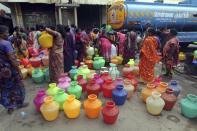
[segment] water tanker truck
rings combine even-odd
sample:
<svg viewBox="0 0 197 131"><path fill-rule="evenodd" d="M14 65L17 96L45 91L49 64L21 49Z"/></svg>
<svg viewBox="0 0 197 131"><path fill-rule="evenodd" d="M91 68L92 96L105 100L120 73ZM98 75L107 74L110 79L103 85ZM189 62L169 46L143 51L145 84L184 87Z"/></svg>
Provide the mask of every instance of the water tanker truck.
<svg viewBox="0 0 197 131"><path fill-rule="evenodd" d="M196 43L197 39L197 6L178 4L174 4L152 3L144 3L138 2L124 1L120 1L118 2L114 2L108 10L107 16L107 20L108 24L112 26L112 28L116 30L123 29L134 29L139 31L140 32L144 32L146 25L150 24L155 28L174 28L178 30L178 36L180 41L180 45L184 47L186 47L190 44L192 43Z"/></svg>

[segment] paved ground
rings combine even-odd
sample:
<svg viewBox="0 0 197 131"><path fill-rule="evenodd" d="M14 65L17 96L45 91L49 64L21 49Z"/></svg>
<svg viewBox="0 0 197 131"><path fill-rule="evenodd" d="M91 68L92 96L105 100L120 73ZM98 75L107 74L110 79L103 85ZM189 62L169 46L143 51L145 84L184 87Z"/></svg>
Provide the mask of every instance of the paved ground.
<svg viewBox="0 0 197 131"><path fill-rule="evenodd" d="M26 108L15 111L12 115L8 115L5 111L0 112L0 131L16 131L14 130L21 131L63 131L67 130L68 131L93 131L91 130L100 131L127 131L131 130L136 131L159 131L157 130L164 131L197 131L197 119L190 120L183 117L180 113L180 109L178 103L183 96L184 98L186 94L189 93L197 94L197 80L185 75L180 74L176 74L174 78L179 81L183 88L183 90L180 95L177 103L172 111L163 111L160 116L152 116L148 114L146 110L145 105L140 98L140 91L145 85L140 85L139 91L135 93L131 100L127 101L124 105L120 107L120 114L117 123L113 125L107 125L102 122L102 116L98 119L94 120L87 119L84 114L84 110L82 108L80 118L71 120L66 118L62 111L59 116L59 117L56 121L52 122L47 122L42 118L40 114L35 112L34 107L32 101L35 95L37 90L41 87L46 89L46 85L37 85L33 84L31 79L26 80L25 83L27 91L27 100L30 104L30 106ZM24 119L20 114L22 112L28 113L27 114ZM107 100L100 97L104 103ZM82 102L84 99L82 97Z"/></svg>

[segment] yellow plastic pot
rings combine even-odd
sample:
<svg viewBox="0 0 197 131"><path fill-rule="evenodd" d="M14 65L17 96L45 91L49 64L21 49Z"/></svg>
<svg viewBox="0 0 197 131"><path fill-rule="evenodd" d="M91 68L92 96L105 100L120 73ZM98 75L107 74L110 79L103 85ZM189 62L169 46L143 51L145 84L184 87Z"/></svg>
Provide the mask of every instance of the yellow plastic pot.
<svg viewBox="0 0 197 131"><path fill-rule="evenodd" d="M53 97L51 96L49 96L44 99L44 103L42 104L40 109L43 116L45 120L49 121L53 121L56 120L59 114L59 104L57 102L53 101Z"/></svg>
<svg viewBox="0 0 197 131"><path fill-rule="evenodd" d="M20 65L19 68L21 72L23 79L26 79L28 74L28 70L26 68L25 69L23 65Z"/></svg>
<svg viewBox="0 0 197 131"><path fill-rule="evenodd" d="M118 65L119 64L119 60L115 57L111 59L111 63Z"/></svg>
<svg viewBox="0 0 197 131"><path fill-rule="evenodd" d="M69 118L75 118L79 117L80 113L81 102L79 100L75 99L75 96L73 95L68 95L68 96L63 106L65 115Z"/></svg>
<svg viewBox="0 0 197 131"><path fill-rule="evenodd" d="M186 58L185 54L182 52L180 52L179 55L179 59L180 61L184 61Z"/></svg>
<svg viewBox="0 0 197 131"><path fill-rule="evenodd" d="M45 31L44 30L41 34L41 35L38 40L42 48L51 48L53 45L53 36L49 34Z"/></svg>
<svg viewBox="0 0 197 131"><path fill-rule="evenodd" d="M116 58L118 61L119 66L121 63L122 65L123 59L122 55L118 55L120 56L116 56Z"/></svg>

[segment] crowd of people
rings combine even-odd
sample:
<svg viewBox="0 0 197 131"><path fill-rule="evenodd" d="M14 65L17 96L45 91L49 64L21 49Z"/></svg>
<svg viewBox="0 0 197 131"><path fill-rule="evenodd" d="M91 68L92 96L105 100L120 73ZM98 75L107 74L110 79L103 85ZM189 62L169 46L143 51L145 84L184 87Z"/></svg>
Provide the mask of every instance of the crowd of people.
<svg viewBox="0 0 197 131"><path fill-rule="evenodd" d="M41 48L38 39L42 31L45 31L53 36L54 39L52 48L49 49L49 69L50 77L52 82L57 82L59 77L62 72L68 72L71 68L71 66L75 64L75 59L82 63L86 57L86 49L90 46L94 47L98 51L94 54L98 54L104 57L107 64L115 56L122 55L124 59L123 64L125 64L131 59L135 59L136 53L140 54L139 70L141 80L146 83L154 81L154 68L155 64L162 60L166 68L166 75L171 76L173 68L178 62L179 45L179 41L176 37L177 33L175 29L162 29L158 31L154 31L156 30L150 26L146 30L143 37L134 30L129 31L125 29L117 32L112 30L108 31L105 26L100 29L93 27L94 28L80 29L73 25L70 26L58 25L55 27L45 27L37 24L36 28L32 27L28 32L24 28L15 27L14 31L10 36L7 27L1 25L0 28L0 86L1 96L0 103L10 111L11 113L16 107L17 109L28 105L24 101L25 95L25 91L24 86L22 80L22 76L18 66L17 59L29 58L28 47L33 47L33 49L38 50Z"/></svg>
<svg viewBox="0 0 197 131"><path fill-rule="evenodd" d="M142 47L140 51L140 62L139 64L140 78L143 80L141 81L150 82L154 81L154 68L155 64L161 61L165 66L166 74L163 75L167 76L172 77L174 67L178 64L179 44L179 42L176 36L177 36L177 32L175 29L165 30L160 31L156 32L153 28L148 28L147 31L146 35L142 43ZM161 37L164 35L166 37Z"/></svg>

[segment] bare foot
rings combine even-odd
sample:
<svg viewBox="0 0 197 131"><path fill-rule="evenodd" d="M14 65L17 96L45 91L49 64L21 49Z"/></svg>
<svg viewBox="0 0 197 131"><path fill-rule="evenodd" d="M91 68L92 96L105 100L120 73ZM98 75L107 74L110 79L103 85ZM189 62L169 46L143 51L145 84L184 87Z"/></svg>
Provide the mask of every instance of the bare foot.
<svg viewBox="0 0 197 131"><path fill-rule="evenodd" d="M7 110L8 114L10 114L10 116L13 112L15 110L11 108Z"/></svg>
<svg viewBox="0 0 197 131"><path fill-rule="evenodd" d="M29 103L27 102L26 102L21 105L17 107L19 108L24 108L29 106Z"/></svg>

